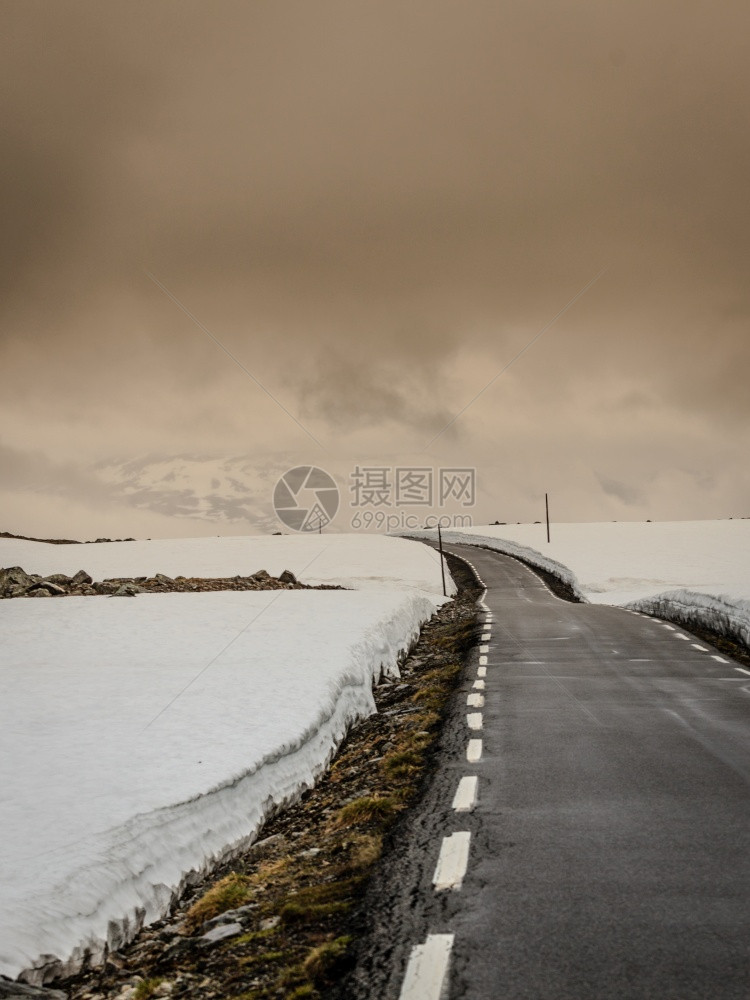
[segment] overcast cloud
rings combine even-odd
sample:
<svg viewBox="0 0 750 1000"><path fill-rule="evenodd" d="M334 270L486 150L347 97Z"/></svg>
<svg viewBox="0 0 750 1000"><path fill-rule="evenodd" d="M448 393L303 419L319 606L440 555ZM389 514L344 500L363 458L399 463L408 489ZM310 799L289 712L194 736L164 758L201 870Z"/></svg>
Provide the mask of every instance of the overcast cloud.
<svg viewBox="0 0 750 1000"><path fill-rule="evenodd" d="M41 536L224 531L199 517L174 528L163 505L135 507L111 472L116 464L150 457L246 458L260 513L231 521L235 530L267 530L271 480L291 462L315 462L343 479L353 464L477 465L477 520L536 520L547 489L556 515L567 520L748 515L750 177L750 14L745 2L459 2L253 2L6 0L0 9L3 217L0 280L0 467L4 471L2 529ZM426 444L604 267L598 281L429 448ZM306 433L145 274L149 270L305 428Z"/></svg>

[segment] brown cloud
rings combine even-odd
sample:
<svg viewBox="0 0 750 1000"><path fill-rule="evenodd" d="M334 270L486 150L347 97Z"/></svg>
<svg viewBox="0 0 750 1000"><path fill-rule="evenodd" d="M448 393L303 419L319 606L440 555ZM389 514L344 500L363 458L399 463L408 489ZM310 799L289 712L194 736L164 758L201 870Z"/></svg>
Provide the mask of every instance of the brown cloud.
<svg viewBox="0 0 750 1000"><path fill-rule="evenodd" d="M8 0L2 6L3 227L0 308L3 426L17 449L39 448L80 460L194 450L237 455L309 446L303 434L143 273L149 268L259 380L336 453L417 451L604 265L608 273L458 421L439 446L486 463L523 412L531 425L506 447L530 461L546 461L552 426L571 470L580 459L605 482L628 483L626 504L653 488L652 468L683 465L697 476L721 452L726 496L737 496L748 415L748 260L750 146L746 4L543 2L285 3L99 2ZM632 465L627 480L594 457L604 433ZM514 472L521 496L524 463Z"/></svg>

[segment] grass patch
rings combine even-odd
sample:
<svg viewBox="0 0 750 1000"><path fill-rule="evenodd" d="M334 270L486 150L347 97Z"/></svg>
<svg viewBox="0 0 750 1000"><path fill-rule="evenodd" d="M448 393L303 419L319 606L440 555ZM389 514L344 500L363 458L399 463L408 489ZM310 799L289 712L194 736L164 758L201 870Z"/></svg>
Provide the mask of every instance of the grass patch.
<svg viewBox="0 0 750 1000"><path fill-rule="evenodd" d="M349 946L352 940L351 936L345 935L324 943L313 949L308 955L303 964L304 971L308 978L317 986L325 986L332 982L348 963L349 957Z"/></svg>
<svg viewBox="0 0 750 1000"><path fill-rule="evenodd" d="M380 765L381 769L387 777L393 780L413 777L420 771L423 765L423 755L416 750L410 749L395 751L389 754L381 760Z"/></svg>
<svg viewBox="0 0 750 1000"><path fill-rule="evenodd" d="M248 878L237 873L231 873L218 882L190 907L185 916L185 922L188 929L193 932L199 929L204 922L227 911L243 905L248 902L252 894L251 884Z"/></svg>
<svg viewBox="0 0 750 1000"><path fill-rule="evenodd" d="M132 1000L149 1000L163 981L163 977L155 977L142 980L137 986Z"/></svg>
<svg viewBox="0 0 750 1000"><path fill-rule="evenodd" d="M364 796L349 803L340 809L333 820L333 824L336 828L369 824L370 823L379 824L390 820L401 807L394 798L387 796Z"/></svg>
<svg viewBox="0 0 750 1000"><path fill-rule="evenodd" d="M261 952L257 955L243 957L238 960L238 964L244 968L271 964L288 960L291 954L287 951L276 950L276 951Z"/></svg>

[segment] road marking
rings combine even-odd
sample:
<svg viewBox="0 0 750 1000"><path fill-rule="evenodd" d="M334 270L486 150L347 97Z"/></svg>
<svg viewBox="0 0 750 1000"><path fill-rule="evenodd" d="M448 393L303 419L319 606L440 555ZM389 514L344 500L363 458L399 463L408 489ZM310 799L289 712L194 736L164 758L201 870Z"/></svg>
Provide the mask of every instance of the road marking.
<svg viewBox="0 0 750 1000"><path fill-rule="evenodd" d="M481 635L481 641L486 642L487 642L491 639L491 635L490 633L486 633Z"/></svg>
<svg viewBox="0 0 750 1000"><path fill-rule="evenodd" d="M737 666L734 669L743 673L749 676L750 676L750 670L748 670L742 667Z"/></svg>
<svg viewBox="0 0 750 1000"><path fill-rule="evenodd" d="M469 713L467 716L467 725L471 730L478 731L482 729L483 725L483 720L481 711L476 713Z"/></svg>
<svg viewBox="0 0 750 1000"><path fill-rule="evenodd" d="M479 762L481 760L483 747L481 739L470 739L467 746L466 756L468 762L473 763Z"/></svg>
<svg viewBox="0 0 750 1000"><path fill-rule="evenodd" d="M484 707L484 697L482 694L473 692L468 694L467 699L467 707L480 708Z"/></svg>
<svg viewBox="0 0 750 1000"><path fill-rule="evenodd" d="M486 666L488 661L488 657L485 655L480 655L479 658L479 664L482 666Z"/></svg>
<svg viewBox="0 0 750 1000"><path fill-rule="evenodd" d="M487 654L489 651L489 645L484 644L486 645L480 645L479 650L480 654Z"/></svg>
<svg viewBox="0 0 750 1000"><path fill-rule="evenodd" d="M451 953L454 940L454 934L436 934L428 935L424 944L413 946L402 985L399 1000L440 1000L443 993L449 969Z"/></svg>
<svg viewBox="0 0 750 1000"><path fill-rule="evenodd" d="M704 652L708 652L708 650L704 647L696 643L692 643L692 647L700 651Z"/></svg>
<svg viewBox="0 0 750 1000"><path fill-rule="evenodd" d="M726 659L718 655L712 655L712 658L716 661L723 663L727 663L730 662Z"/></svg>
<svg viewBox="0 0 750 1000"><path fill-rule="evenodd" d="M674 627L665 623L661 623L663 627L670 630L675 631Z"/></svg>
<svg viewBox="0 0 750 1000"><path fill-rule="evenodd" d="M453 801L452 807L455 812L472 812L476 805L478 790L478 778L475 776L465 776L460 779Z"/></svg>
<svg viewBox="0 0 750 1000"><path fill-rule="evenodd" d="M482 679L478 679L474 681L473 686L474 689L481 691L485 689L485 681Z"/></svg>
<svg viewBox="0 0 750 1000"><path fill-rule="evenodd" d="M487 670L486 666L479 666L477 669L477 676L483 679L486 675L486 670Z"/></svg>
<svg viewBox="0 0 750 1000"><path fill-rule="evenodd" d="M679 633L676 632L674 636L674 637L682 640L689 641L689 637L683 634Z"/></svg>
<svg viewBox="0 0 750 1000"><path fill-rule="evenodd" d="M462 831L443 838L438 860L433 878L433 884L436 891L451 889L459 890L467 870L471 833Z"/></svg>

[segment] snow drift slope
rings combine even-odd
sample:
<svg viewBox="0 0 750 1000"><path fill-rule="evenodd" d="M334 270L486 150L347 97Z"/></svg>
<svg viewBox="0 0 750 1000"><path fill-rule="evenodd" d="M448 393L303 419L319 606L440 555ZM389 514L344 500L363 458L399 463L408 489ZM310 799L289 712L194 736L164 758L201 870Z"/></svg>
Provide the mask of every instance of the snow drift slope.
<svg viewBox="0 0 750 1000"><path fill-rule="evenodd" d="M667 522L623 522L552 525L552 544L547 544L544 524L484 526L443 532L445 541L486 546L522 558L530 564L546 570L568 583L583 601L619 605L676 621L685 626L701 626L750 647L750 520ZM434 537L434 532L410 532L413 536Z"/></svg>

